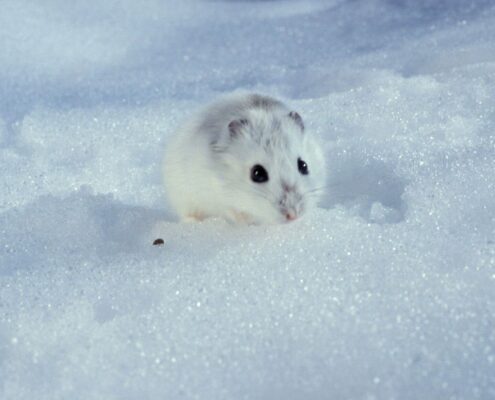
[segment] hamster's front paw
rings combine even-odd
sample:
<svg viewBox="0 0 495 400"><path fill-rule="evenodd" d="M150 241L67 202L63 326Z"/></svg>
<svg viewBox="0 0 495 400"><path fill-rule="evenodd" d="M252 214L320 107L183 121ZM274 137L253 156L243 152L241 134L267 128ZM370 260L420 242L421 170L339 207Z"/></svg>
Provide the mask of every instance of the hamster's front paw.
<svg viewBox="0 0 495 400"><path fill-rule="evenodd" d="M235 223L242 224L250 225L255 224L255 221L251 215L247 213L239 211L234 210L233 209L231 213L232 219Z"/></svg>
<svg viewBox="0 0 495 400"><path fill-rule="evenodd" d="M206 219L207 217L205 214L197 211L187 214L184 218L184 221L189 223L194 222L200 222Z"/></svg>

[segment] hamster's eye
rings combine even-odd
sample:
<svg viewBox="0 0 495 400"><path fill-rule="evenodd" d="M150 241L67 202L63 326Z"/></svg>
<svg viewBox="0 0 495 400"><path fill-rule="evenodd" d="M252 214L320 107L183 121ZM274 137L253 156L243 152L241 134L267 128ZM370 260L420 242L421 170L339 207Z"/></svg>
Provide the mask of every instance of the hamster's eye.
<svg viewBox="0 0 495 400"><path fill-rule="evenodd" d="M298 158L298 166L299 172L303 175L307 175L309 172L307 163L300 158Z"/></svg>
<svg viewBox="0 0 495 400"><path fill-rule="evenodd" d="M269 180L268 173L264 167L260 165L254 165L251 170L251 180L256 183L263 183L268 181Z"/></svg>

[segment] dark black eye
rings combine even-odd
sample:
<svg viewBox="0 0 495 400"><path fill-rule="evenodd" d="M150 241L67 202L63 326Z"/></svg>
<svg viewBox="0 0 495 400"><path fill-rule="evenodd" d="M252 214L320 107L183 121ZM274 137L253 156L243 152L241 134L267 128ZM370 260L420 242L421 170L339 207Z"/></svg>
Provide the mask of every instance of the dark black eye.
<svg viewBox="0 0 495 400"><path fill-rule="evenodd" d="M261 183L266 182L269 180L268 173L264 167L260 165L254 165L251 170L251 180L256 183Z"/></svg>
<svg viewBox="0 0 495 400"><path fill-rule="evenodd" d="M304 175L306 175L309 173L308 166L305 161L304 161L300 158L298 158L298 168L300 173Z"/></svg>

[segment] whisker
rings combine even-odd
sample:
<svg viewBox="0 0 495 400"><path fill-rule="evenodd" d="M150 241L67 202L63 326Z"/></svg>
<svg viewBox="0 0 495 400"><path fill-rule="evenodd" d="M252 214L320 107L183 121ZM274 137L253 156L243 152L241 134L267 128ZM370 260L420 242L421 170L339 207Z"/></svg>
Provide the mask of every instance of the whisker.
<svg viewBox="0 0 495 400"><path fill-rule="evenodd" d="M326 186L321 186L323 187L319 187L311 189L303 193L302 195L304 195L312 193L319 193L324 192L322 191L328 187Z"/></svg>

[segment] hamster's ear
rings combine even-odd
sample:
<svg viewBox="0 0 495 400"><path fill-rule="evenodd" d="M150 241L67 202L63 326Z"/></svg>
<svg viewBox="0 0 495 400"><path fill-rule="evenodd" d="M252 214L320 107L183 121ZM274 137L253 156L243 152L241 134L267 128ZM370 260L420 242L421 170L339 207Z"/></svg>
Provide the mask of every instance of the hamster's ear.
<svg viewBox="0 0 495 400"><path fill-rule="evenodd" d="M293 111L292 110L289 114L289 116L301 129L304 133L304 125L303 121L301 117L297 112Z"/></svg>
<svg viewBox="0 0 495 400"><path fill-rule="evenodd" d="M239 120L234 120L230 122L228 126L230 135L231 139L232 138L238 137L242 132L242 128L248 124L248 120L246 119L237 119Z"/></svg>

